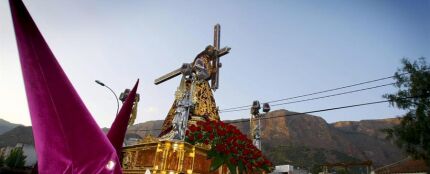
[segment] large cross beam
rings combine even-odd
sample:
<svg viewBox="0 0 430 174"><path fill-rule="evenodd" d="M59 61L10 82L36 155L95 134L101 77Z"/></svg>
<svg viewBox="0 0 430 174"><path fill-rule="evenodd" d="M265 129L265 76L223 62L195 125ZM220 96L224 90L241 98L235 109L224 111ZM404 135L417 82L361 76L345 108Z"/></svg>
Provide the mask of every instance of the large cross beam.
<svg viewBox="0 0 430 174"><path fill-rule="evenodd" d="M212 61L212 65L214 69L214 73L211 77L211 89L215 91L219 86L219 69L221 66L221 64L219 58L218 51L220 48L220 32L221 28L219 24L216 24L214 27L214 41L213 45L215 49L214 58Z"/></svg>
<svg viewBox="0 0 430 174"><path fill-rule="evenodd" d="M221 66L221 64L219 58L229 53L229 52L231 48L228 47L220 48L220 29L221 29L219 24L218 24L214 26L214 42L213 46L209 46L203 51L200 54L208 53L210 51L214 51L213 57L211 61L212 69L209 79L210 81L211 79L211 88L214 90L218 89L219 85L219 70ZM184 74L189 71L190 65L192 64L184 63L181 67L156 79L155 79L154 83L157 85L162 83L175 77L181 74Z"/></svg>

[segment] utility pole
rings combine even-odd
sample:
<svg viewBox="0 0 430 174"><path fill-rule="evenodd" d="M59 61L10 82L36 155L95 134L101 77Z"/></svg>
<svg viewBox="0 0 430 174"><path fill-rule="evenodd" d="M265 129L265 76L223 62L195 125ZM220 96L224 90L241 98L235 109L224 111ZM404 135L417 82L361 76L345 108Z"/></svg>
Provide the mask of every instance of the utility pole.
<svg viewBox="0 0 430 174"><path fill-rule="evenodd" d="M254 146L258 148L260 150L262 150L261 139L261 118L266 116L266 115L270 110L270 106L268 103L264 103L263 106L263 114L260 114L259 110L261 109L260 103L258 100L254 100L252 105L251 108L250 127L250 133Z"/></svg>

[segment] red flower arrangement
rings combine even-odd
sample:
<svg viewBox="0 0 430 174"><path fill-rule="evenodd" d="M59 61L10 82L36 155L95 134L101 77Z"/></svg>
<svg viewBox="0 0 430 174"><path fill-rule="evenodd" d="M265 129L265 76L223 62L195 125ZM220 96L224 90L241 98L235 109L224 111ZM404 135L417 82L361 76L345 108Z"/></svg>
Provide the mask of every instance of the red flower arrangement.
<svg viewBox="0 0 430 174"><path fill-rule="evenodd" d="M237 170L241 173L252 173L262 171L270 172L273 164L263 156L260 150L255 147L250 139L249 139L234 126L220 121L200 121L195 125L191 125L186 132L186 137L185 141L193 144L200 143L208 145L212 147L208 153L208 158L212 159L210 170L214 171L224 164L226 164L232 174L235 174Z"/></svg>

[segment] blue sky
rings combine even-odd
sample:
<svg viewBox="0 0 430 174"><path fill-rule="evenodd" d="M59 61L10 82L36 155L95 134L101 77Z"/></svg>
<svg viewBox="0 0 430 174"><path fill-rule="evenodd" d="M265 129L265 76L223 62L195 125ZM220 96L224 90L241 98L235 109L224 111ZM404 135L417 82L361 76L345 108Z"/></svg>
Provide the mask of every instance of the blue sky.
<svg viewBox="0 0 430 174"><path fill-rule="evenodd" d="M254 100L266 101L294 96L392 75L399 66L401 57L409 57L413 59L423 56L430 58L430 1L336 1L174 1L128 1L94 0L89 1L25 0L24 2L63 68L100 126L109 126L113 120L116 109L116 103L110 91L95 84L95 78L103 81L118 93L127 88L131 88L137 78L141 79L139 90L141 98L137 122L164 118L173 101L174 93L179 82L179 78L169 81L157 86L152 83L154 79L178 67L183 63L192 61L195 55L213 41L213 24L220 23L222 28L221 46L232 46L231 53L221 59L223 66L221 70L220 89L215 92L216 101L220 109L250 104ZM7 1L0 1L0 118L27 125L31 125L28 111L9 8ZM393 87L386 87L354 94L307 102L276 107L272 109L285 109L299 112L381 100L381 94L395 91ZM329 122L349 120L376 119L396 116L404 112L389 107L387 103L369 106L319 113L314 115L321 116ZM221 119L234 119L248 117L248 111L221 114ZM352 89L356 89L393 82L388 80Z"/></svg>

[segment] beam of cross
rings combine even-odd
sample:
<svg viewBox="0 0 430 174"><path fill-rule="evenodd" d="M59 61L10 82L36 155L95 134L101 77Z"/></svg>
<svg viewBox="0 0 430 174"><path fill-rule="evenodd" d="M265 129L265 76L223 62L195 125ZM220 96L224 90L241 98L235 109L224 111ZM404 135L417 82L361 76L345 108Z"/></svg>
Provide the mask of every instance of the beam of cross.
<svg viewBox="0 0 430 174"><path fill-rule="evenodd" d="M218 51L220 48L220 31L221 29L219 24L216 24L214 28L214 43L213 45L216 51L215 52L214 58L212 61L212 65L214 66L215 72L211 77L211 88L214 90L218 89L219 83L219 69L221 66L221 64L219 60Z"/></svg>
<svg viewBox="0 0 430 174"><path fill-rule="evenodd" d="M221 57L229 53L229 52L231 48L228 47L220 48L220 32L221 28L219 24L214 25L214 42L212 46L205 47L207 48L198 55L200 55L204 53L208 53L212 48L214 52L211 57L211 68L209 80L211 81L211 88L215 91L219 86L219 71L221 67L220 58ZM158 85L175 77L181 74L185 74L185 73L192 63L191 64L187 63L184 63L181 67L156 79L155 78L154 84Z"/></svg>

